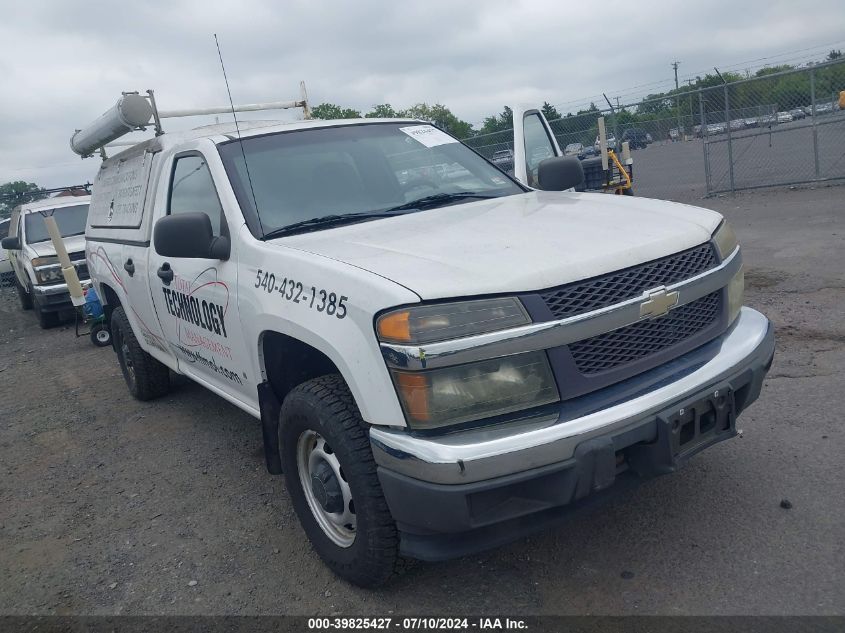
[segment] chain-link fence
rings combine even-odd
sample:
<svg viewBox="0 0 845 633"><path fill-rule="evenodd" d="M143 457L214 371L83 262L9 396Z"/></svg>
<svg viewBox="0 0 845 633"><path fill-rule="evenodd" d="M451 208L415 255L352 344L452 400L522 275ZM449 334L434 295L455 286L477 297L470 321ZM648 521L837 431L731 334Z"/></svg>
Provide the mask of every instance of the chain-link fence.
<svg viewBox="0 0 845 633"><path fill-rule="evenodd" d="M777 72L709 89L699 93L700 124L703 131L706 186L707 194L771 186L845 179L845 111L840 108L840 92L845 90L845 62L839 61L803 69Z"/></svg>
<svg viewBox="0 0 845 633"><path fill-rule="evenodd" d="M598 117L605 116L609 145L628 141L634 156L634 185L637 195L666 199L685 200L726 191L845 178L845 111L839 108L840 91L845 90L845 59L801 69L768 73L761 76L614 107L594 108L587 112L548 121L563 152L583 159L597 154ZM513 159L513 130L507 130L469 137L463 141L499 166L511 168Z"/></svg>

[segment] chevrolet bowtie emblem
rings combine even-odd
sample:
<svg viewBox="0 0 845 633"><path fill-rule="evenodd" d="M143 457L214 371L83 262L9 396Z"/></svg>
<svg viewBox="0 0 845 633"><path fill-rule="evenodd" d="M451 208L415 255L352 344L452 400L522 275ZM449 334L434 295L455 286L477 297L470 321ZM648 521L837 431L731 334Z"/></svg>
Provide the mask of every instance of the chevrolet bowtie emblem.
<svg viewBox="0 0 845 633"><path fill-rule="evenodd" d="M667 292L666 287L660 287L643 293L644 300L640 305L640 317L654 318L667 314L669 310L677 304L679 299L679 292Z"/></svg>

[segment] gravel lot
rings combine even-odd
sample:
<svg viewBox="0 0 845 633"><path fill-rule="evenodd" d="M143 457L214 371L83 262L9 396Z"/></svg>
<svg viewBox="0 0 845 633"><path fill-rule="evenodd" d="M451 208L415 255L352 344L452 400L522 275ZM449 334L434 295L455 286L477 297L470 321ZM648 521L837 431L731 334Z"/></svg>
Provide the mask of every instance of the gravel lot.
<svg viewBox="0 0 845 633"><path fill-rule="evenodd" d="M845 448L843 369L845 365L845 187L758 192L695 202L727 213L745 246L749 304L765 312L777 324L778 352L760 400L739 419L742 436L703 452L678 474L647 482L620 502L571 521L566 527L482 555L435 565L420 565L385 589L372 593L347 585L328 572L310 549L294 515L282 479L264 472L259 423L208 391L182 380L165 400L143 404L129 397L111 349L98 349L66 327L43 332L7 291L0 299L0 614L387 614L392 613L629 614L845 614L845 482L840 465Z"/></svg>

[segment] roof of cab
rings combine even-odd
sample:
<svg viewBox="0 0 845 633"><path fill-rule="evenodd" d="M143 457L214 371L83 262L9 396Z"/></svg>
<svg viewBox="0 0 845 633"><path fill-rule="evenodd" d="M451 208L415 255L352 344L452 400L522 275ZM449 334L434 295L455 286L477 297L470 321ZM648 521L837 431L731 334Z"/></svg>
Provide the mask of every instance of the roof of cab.
<svg viewBox="0 0 845 633"><path fill-rule="evenodd" d="M21 214L26 214L34 211L38 211L44 209L56 209L71 206L90 203L91 195L76 196L76 195L52 197L28 203L21 205L20 210Z"/></svg>
<svg viewBox="0 0 845 633"><path fill-rule="evenodd" d="M116 159L126 158L140 151L163 151L188 141L207 138L217 143L236 139L239 131L241 139L276 132L364 124L393 123L427 124L427 122L415 119L373 118L357 118L359 119L283 121L279 120L238 121L237 128L234 122L213 124L182 131L164 133L160 136L143 141L107 159L106 163Z"/></svg>

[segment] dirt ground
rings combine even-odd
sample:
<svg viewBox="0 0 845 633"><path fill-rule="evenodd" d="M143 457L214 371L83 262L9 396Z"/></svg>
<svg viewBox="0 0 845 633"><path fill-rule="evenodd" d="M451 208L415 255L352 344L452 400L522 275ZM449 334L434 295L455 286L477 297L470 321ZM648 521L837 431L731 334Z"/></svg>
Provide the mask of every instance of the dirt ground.
<svg viewBox="0 0 845 633"><path fill-rule="evenodd" d="M21 312L11 292L0 295L0 614L425 614L475 613L548 614L845 614L845 481L843 477L845 386L845 187L770 191L693 202L725 212L739 232L747 268L747 302L767 314L776 324L778 352L760 400L739 419L742 436L703 452L678 473L645 483L624 499L558 529L484 554L442 564L422 564L381 591L364 591L338 580L316 558L299 527L281 478L265 473L259 423L210 392L182 379L165 399L141 404L128 395L111 348L94 348L86 338L74 339L72 326L41 332L32 313Z"/></svg>

